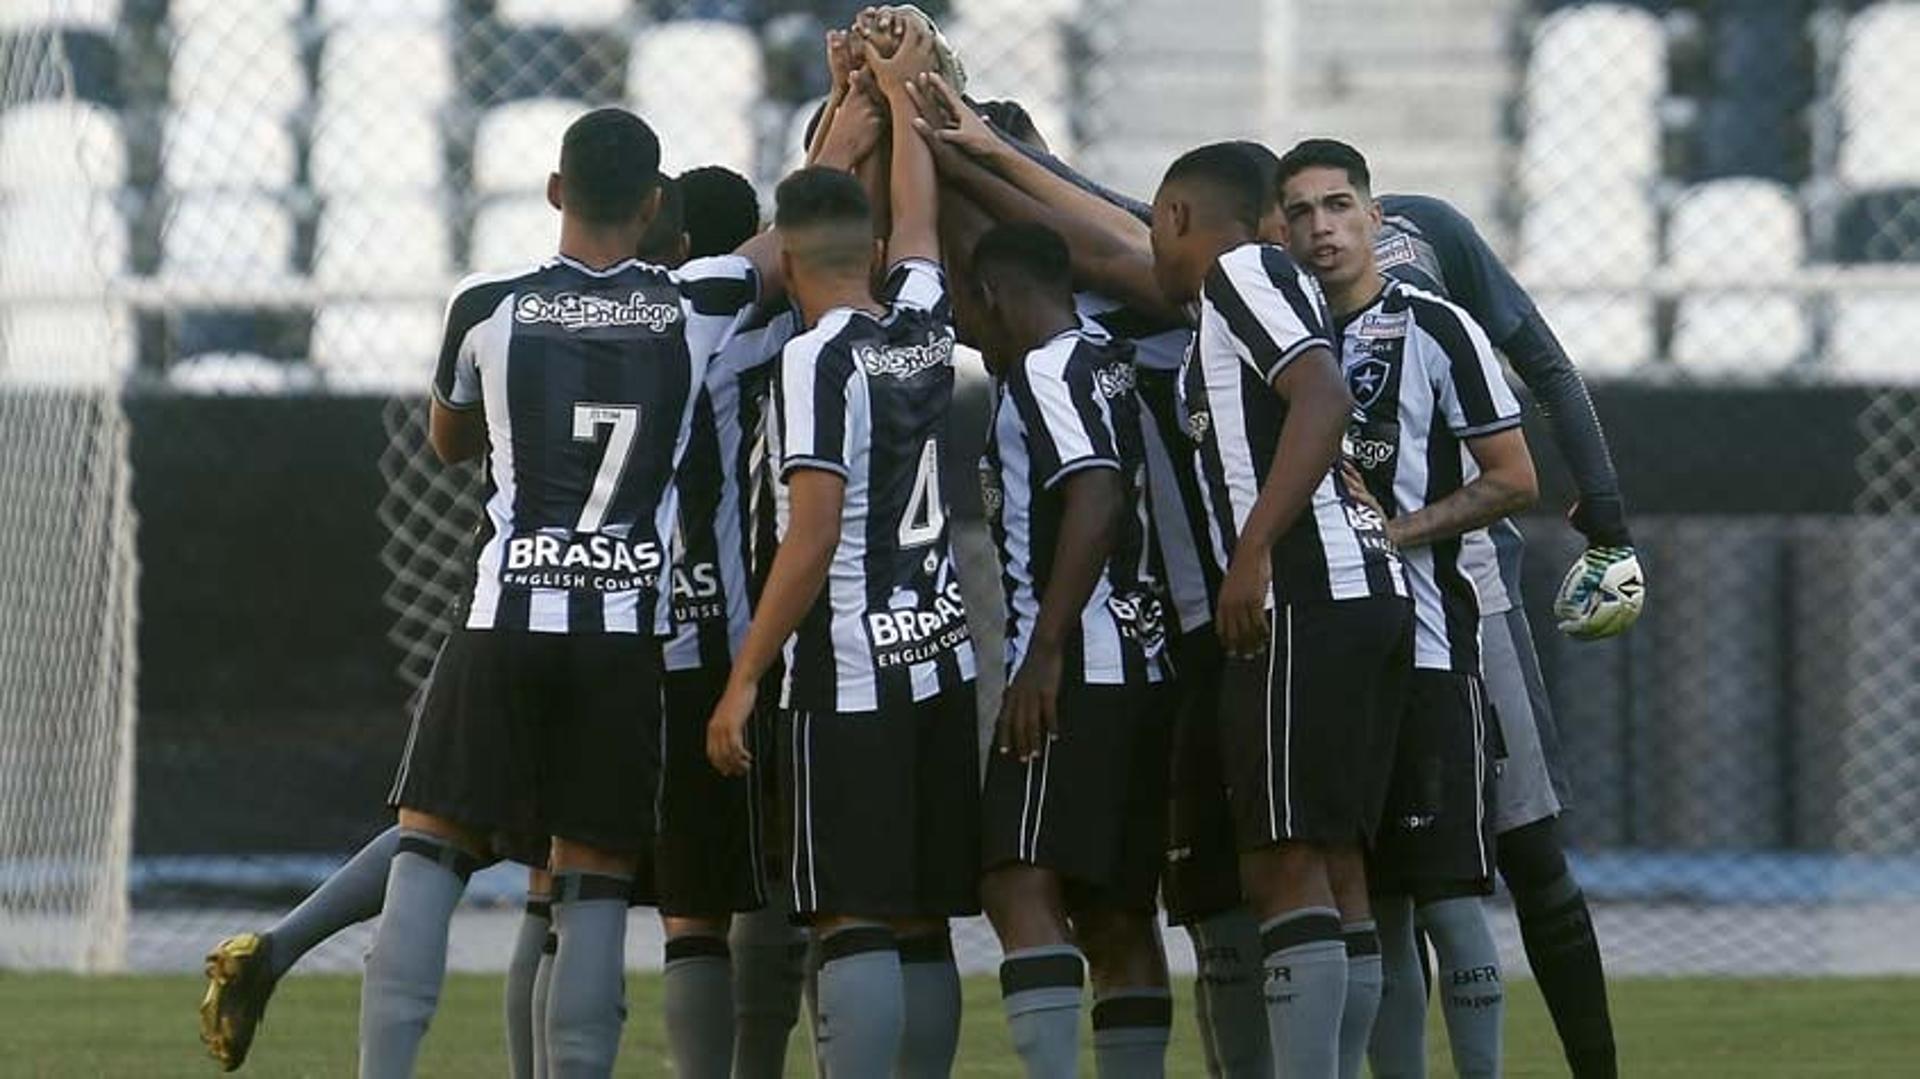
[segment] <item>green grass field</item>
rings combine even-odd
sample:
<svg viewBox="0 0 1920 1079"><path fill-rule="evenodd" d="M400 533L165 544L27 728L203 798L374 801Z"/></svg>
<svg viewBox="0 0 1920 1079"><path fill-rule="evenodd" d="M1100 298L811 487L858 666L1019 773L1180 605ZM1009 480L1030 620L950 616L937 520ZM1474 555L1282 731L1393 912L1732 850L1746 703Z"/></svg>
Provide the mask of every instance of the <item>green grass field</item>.
<svg viewBox="0 0 1920 1079"><path fill-rule="evenodd" d="M1622 1074L1631 1077L1731 1077L1888 1076L1920 1074L1920 980L1649 980L1620 982L1613 1004L1622 1046ZM195 1010L203 983L197 977L161 976L102 978L0 974L0 1077L205 1077L220 1074L196 1041ZM344 976L294 977L281 988L244 1075L262 1077L339 1077L353 1074L358 981ZM451 978L422 1062L423 1077L490 1077L504 1075L503 1038L498 1014L502 979L484 975ZM966 1024L957 1075L1018 1077L990 978L968 979ZM1515 982L1509 1009L1509 1076L1564 1075L1550 1027L1532 982ZM670 1075L658 1019L660 984L656 977L633 977L621 1075ZM1185 1077L1203 1074L1184 983L1168 1074ZM1437 1042L1435 1076L1452 1075Z"/></svg>

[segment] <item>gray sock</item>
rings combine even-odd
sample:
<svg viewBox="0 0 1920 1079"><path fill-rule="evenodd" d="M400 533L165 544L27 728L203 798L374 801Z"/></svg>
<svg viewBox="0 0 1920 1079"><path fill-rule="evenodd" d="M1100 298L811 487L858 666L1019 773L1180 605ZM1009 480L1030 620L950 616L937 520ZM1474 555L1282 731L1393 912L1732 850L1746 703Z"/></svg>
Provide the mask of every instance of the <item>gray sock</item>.
<svg viewBox="0 0 1920 1079"><path fill-rule="evenodd" d="M631 880L624 877L583 873L562 873L554 875L554 926L559 941L553 964L546 1020L549 1079L603 1079L611 1075L618 1052L624 1013L624 947Z"/></svg>
<svg viewBox="0 0 1920 1079"><path fill-rule="evenodd" d="M959 1043L961 1011L961 988L948 931L944 930L900 938L898 943L903 987L904 1023L900 1054L896 1069L897 1079L944 1079L951 1074Z"/></svg>
<svg viewBox="0 0 1920 1079"><path fill-rule="evenodd" d="M818 1017L816 1036L823 1073L833 1079L889 1079L900 1051L905 1023L904 987L895 937L889 928L877 925L858 925L836 930L821 941L822 964L818 974Z"/></svg>
<svg viewBox="0 0 1920 1079"><path fill-rule="evenodd" d="M1194 938L1199 970L1196 984L1205 988L1207 1027L1203 1032L1219 1071L1214 1073L1229 1079L1263 1079L1272 1073L1267 1012L1262 988L1265 977L1261 964L1263 954L1259 925L1249 910L1242 906L1213 916L1189 927Z"/></svg>
<svg viewBox="0 0 1920 1079"><path fill-rule="evenodd" d="M372 839L323 881L319 887L262 934L270 939L268 958L274 979L278 979L312 948L339 931L379 914L384 899L388 872L401 835L397 824Z"/></svg>
<svg viewBox="0 0 1920 1079"><path fill-rule="evenodd" d="M1193 986L1195 1020L1203 1057L1203 1063L1206 1075L1213 1079L1219 1079L1224 1074L1212 1032L1212 1020L1210 1002L1211 991L1203 974L1197 974ZM1204 950L1203 938L1192 923L1184 926L1197 960L1204 963L1200 958Z"/></svg>
<svg viewBox="0 0 1920 1079"><path fill-rule="evenodd" d="M533 1011L534 981L551 925L549 896L529 893L523 917L518 928L507 971L504 1007L510 1070L513 1079L532 1079L534 1072Z"/></svg>
<svg viewBox="0 0 1920 1079"><path fill-rule="evenodd" d="M1372 902L1379 937L1382 966L1382 993L1368 1047L1369 1062L1374 1079L1423 1079L1426 1075L1425 1024L1427 1004L1426 989L1410 897L1398 895L1373 897Z"/></svg>
<svg viewBox="0 0 1920 1079"><path fill-rule="evenodd" d="M824 1076L824 1060L820 1047L819 1002L819 972L824 961L818 933L810 933L804 956L803 999L807 1015L807 1029L809 1033L809 1050L813 1059L815 1076Z"/></svg>
<svg viewBox="0 0 1920 1079"><path fill-rule="evenodd" d="M1437 960L1436 983L1456 1074L1462 1079L1487 1079L1501 1074L1504 992L1497 950L1487 923L1483 904L1478 897L1463 897L1422 904L1416 910L1417 925L1432 939Z"/></svg>
<svg viewBox="0 0 1920 1079"><path fill-rule="evenodd" d="M1341 1015L1345 1004L1347 963L1337 910L1324 907L1310 907L1291 911L1262 924L1266 979L1265 998L1276 1068L1273 1074L1281 1079L1319 1078L1336 1075Z"/></svg>
<svg viewBox="0 0 1920 1079"><path fill-rule="evenodd" d="M798 1019L807 945L805 933L791 924L784 909L771 905L763 910L734 916L729 942L733 958L733 983L735 1018L734 1075L738 1079L780 1079L784 1076L787 1046Z"/></svg>
<svg viewBox="0 0 1920 1079"><path fill-rule="evenodd" d="M545 1019L549 1007L553 960L557 950L557 936L550 930L545 937L532 984L529 1009L531 1038L532 1079L547 1079L548 1069Z"/></svg>
<svg viewBox="0 0 1920 1079"><path fill-rule="evenodd" d="M1379 938L1373 920L1343 923L1342 934L1348 962L1347 990L1341 1022L1339 1072L1340 1079L1360 1079L1371 1031L1380 1005L1382 976Z"/></svg>
<svg viewBox="0 0 1920 1079"><path fill-rule="evenodd" d="M1097 1075L1102 1079L1161 1079L1165 1074L1166 1055L1172 1025L1172 999L1168 989L1140 987L1115 990L1100 996L1092 1007L1092 1023Z"/></svg>
<svg viewBox="0 0 1920 1079"><path fill-rule="evenodd" d="M664 1019L675 1074L690 1079L726 1079L731 1074L734 1039L734 1014L731 955L726 941L715 936L688 934L666 940L663 979Z"/></svg>
<svg viewBox="0 0 1920 1079"><path fill-rule="evenodd" d="M366 1079L412 1076L420 1045L436 1009L445 972L448 926L475 860L435 838L421 833L401 832L388 875L383 916L367 960L360 1003L359 1074Z"/></svg>
<svg viewBox="0 0 1920 1079"><path fill-rule="evenodd" d="M1079 1042L1079 1020L1084 980L1084 957L1075 946L1064 944L1008 952L999 969L1002 997L1014 1047L1030 1079L1076 1079Z"/></svg>

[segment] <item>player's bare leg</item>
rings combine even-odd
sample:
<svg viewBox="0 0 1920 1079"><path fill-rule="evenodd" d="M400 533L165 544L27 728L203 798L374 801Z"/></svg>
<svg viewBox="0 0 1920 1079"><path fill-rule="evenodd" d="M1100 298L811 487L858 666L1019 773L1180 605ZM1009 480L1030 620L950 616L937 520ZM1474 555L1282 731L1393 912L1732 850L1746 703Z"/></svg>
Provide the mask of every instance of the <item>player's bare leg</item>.
<svg viewBox="0 0 1920 1079"><path fill-rule="evenodd" d="M716 917L684 917L661 914L665 936L663 986L666 1032L676 1075L697 1079L726 1079L731 1075L735 1033L732 963L729 945L730 914Z"/></svg>
<svg viewBox="0 0 1920 1079"><path fill-rule="evenodd" d="M1076 934L1087 957L1094 990L1092 1020L1097 1074L1103 1079L1154 1079L1165 1074L1166 1053L1171 1034L1172 1004L1164 951L1155 910L1120 910L1092 908L1073 911Z"/></svg>
<svg viewBox="0 0 1920 1079"><path fill-rule="evenodd" d="M1030 1078L1077 1076L1079 1018L1085 978L1085 961L1079 948L1072 943L1058 873L1022 862L994 868L982 877L981 903L1002 944L1004 957L999 971L1004 1005L1014 1045Z"/></svg>
<svg viewBox="0 0 1920 1079"><path fill-rule="evenodd" d="M534 1079L545 1047L543 1025L535 1008L538 971L546 952L546 943L552 929L551 912L552 878L544 869L530 869L525 909L517 932L507 971L504 1006L510 1070L515 1079Z"/></svg>
<svg viewBox="0 0 1920 1079"><path fill-rule="evenodd" d="M818 973L816 1043L823 1074L861 1079L881 1079L892 1074L904 1040L905 994L896 930L884 919L822 914L814 917L814 932L818 938L821 962Z"/></svg>
<svg viewBox="0 0 1920 1079"><path fill-rule="evenodd" d="M1261 923L1266 975L1266 1001L1276 1074L1284 1076L1323 1076L1336 1074L1341 1021L1346 999L1347 957L1341 938L1341 917L1330 880L1331 851L1327 847L1295 841L1282 842L1241 855L1242 884Z"/></svg>
<svg viewBox="0 0 1920 1079"><path fill-rule="evenodd" d="M628 902L638 858L630 854L607 851L557 837L552 844L553 890L553 921L559 944L553 962L546 1019L548 1075L553 1079L599 1079L612 1073L624 1017L624 957Z"/></svg>
<svg viewBox="0 0 1920 1079"><path fill-rule="evenodd" d="M435 1013L444 976L449 921L472 872L488 861L486 838L460 823L404 807L399 812L400 836L388 875L383 916L367 961L360 1008L360 1075L365 1079L412 1076L422 1039Z"/></svg>

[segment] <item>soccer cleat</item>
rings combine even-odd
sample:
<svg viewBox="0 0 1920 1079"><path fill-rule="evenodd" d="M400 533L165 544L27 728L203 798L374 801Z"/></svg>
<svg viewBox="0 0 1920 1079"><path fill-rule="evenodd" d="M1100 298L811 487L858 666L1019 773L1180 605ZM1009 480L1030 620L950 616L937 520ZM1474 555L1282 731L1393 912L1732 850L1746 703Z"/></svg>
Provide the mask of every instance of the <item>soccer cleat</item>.
<svg viewBox="0 0 1920 1079"><path fill-rule="evenodd" d="M228 1072L236 1070L244 1063L275 984L270 961L270 939L257 933L243 933L223 940L207 955L205 969L209 983L200 1008L200 1036L209 1053Z"/></svg>

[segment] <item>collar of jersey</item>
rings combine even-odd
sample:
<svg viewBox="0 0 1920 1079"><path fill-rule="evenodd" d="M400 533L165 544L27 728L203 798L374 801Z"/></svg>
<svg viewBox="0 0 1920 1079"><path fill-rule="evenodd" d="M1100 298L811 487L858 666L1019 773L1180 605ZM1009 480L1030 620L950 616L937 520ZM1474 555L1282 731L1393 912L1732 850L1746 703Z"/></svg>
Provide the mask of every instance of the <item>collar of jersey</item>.
<svg viewBox="0 0 1920 1079"><path fill-rule="evenodd" d="M1396 291L1400 283L1393 277L1383 274L1384 282L1379 291L1366 303L1343 316L1335 316L1335 330L1342 332L1358 318L1379 308L1387 297Z"/></svg>
<svg viewBox="0 0 1920 1079"><path fill-rule="evenodd" d="M555 260L581 272L596 277L610 277L640 262L636 257L628 257L604 269L595 269L580 261L563 253L556 253Z"/></svg>

